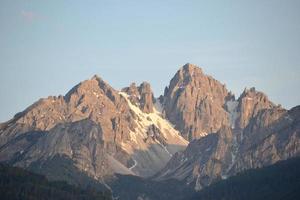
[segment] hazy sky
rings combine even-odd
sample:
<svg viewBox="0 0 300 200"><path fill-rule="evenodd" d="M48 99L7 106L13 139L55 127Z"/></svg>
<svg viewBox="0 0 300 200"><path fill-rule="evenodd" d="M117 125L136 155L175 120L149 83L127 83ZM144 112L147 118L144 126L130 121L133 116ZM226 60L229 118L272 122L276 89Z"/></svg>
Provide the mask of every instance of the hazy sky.
<svg viewBox="0 0 300 200"><path fill-rule="evenodd" d="M80 81L90 78L93 74L97 74L118 90L134 81L138 83L145 80L151 83L156 96L159 96L179 67L188 62L201 66L206 73L212 75L223 83L238 96L244 88L254 86L259 90L264 91L274 103L279 103L288 108L300 104L300 0L238 0L234 1L166 0L122 0L118 1L110 0L103 1L99 0L90 1L86 0L0 0L0 91L1 95L0 110L0 122L8 120L17 112L21 111L38 99L50 95L64 94Z"/></svg>

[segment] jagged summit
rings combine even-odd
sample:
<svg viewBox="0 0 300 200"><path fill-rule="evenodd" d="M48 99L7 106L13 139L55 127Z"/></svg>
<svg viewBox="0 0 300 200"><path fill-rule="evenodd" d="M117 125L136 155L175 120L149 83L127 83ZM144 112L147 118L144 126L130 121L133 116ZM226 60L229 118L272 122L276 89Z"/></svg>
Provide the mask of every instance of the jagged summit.
<svg viewBox="0 0 300 200"><path fill-rule="evenodd" d="M258 98L262 101L271 103L270 104L270 105L274 105L275 104L271 102L266 94L260 91L256 90L256 88L254 87L249 88L251 89L245 88L243 92L240 96L239 99L246 98L244 97L253 98Z"/></svg>
<svg viewBox="0 0 300 200"><path fill-rule="evenodd" d="M201 72L204 72L201 70L203 69L198 66L190 63L187 63L181 67L178 71L186 72L187 73L191 74L196 71L199 72L203 73Z"/></svg>
<svg viewBox="0 0 300 200"><path fill-rule="evenodd" d="M121 90L121 91L126 93L129 95L129 99L134 105L139 106L141 110L147 113L152 113L154 108L155 99L152 91L151 86L149 83L144 81L137 87L135 83L131 83L129 87L126 87Z"/></svg>
<svg viewBox="0 0 300 200"><path fill-rule="evenodd" d="M112 177L115 173L128 174L133 174L144 177L150 177L166 166L158 175L160 179L175 178L186 181L198 189L209 184L218 179L229 176L244 169L268 165L280 160L299 155L299 107L290 111L280 108L270 101L266 95L253 88L245 90L238 99L220 82L202 71L198 66L187 63L176 72L159 101L154 98L150 83L144 82L138 85L133 83L119 91L112 87L100 77L96 75L87 80L81 82L71 89L65 96L51 97L41 99L17 115L11 120L0 125L0 162L8 162L13 165L35 170L48 175L57 172L62 180L76 179L76 174L69 174L63 173L66 167L76 168L88 176L98 181L105 181L105 177ZM191 140L189 147L183 152L186 147ZM57 156L62 156L58 163ZM172 156L170 163L166 165Z"/></svg>
<svg viewBox="0 0 300 200"><path fill-rule="evenodd" d="M102 79L99 75L95 74L94 74L91 79L92 80L101 80Z"/></svg>
<svg viewBox="0 0 300 200"><path fill-rule="evenodd" d="M163 102L167 118L173 123L186 139L191 140L201 137L212 132L216 132L221 126L229 123L227 113L224 108L225 102L229 94L225 86L213 78L204 74L201 68L191 64L187 64L180 68L171 80L169 85L165 90L163 98Z"/></svg>
<svg viewBox="0 0 300 200"><path fill-rule="evenodd" d="M171 81L171 83L174 78L174 81L184 82L184 84L186 84L192 81L196 78L201 76L205 76L202 69L196 65L188 63L187 63L179 69L176 73L174 77Z"/></svg>
<svg viewBox="0 0 300 200"><path fill-rule="evenodd" d="M138 87L134 84L122 91L116 90L101 78L96 75L89 79L82 81L70 90L65 96L57 97L50 97L40 100L8 122L0 125L0 148L0 161L14 160L13 165L29 168L32 163L39 163L36 165L43 165L44 160L51 160L55 154L63 155L72 160L77 168L96 179L101 179L106 176L111 176L116 173L136 174L142 176L149 176L161 169L174 153L186 147L187 143L180 135L158 111L154 109L155 99L150 84L146 82L141 83ZM147 140L148 131L150 126L158 127L150 133L157 136L151 141ZM26 135L37 138L32 141L26 140Z"/></svg>
<svg viewBox="0 0 300 200"><path fill-rule="evenodd" d="M238 120L238 124L237 126L241 128L245 128L253 117L255 117L259 112L260 111L266 109L272 109L276 107L274 103L269 100L267 96L262 92L258 91L253 87L249 89L246 88L240 96L238 100L238 105L237 110L240 114L240 116Z"/></svg>

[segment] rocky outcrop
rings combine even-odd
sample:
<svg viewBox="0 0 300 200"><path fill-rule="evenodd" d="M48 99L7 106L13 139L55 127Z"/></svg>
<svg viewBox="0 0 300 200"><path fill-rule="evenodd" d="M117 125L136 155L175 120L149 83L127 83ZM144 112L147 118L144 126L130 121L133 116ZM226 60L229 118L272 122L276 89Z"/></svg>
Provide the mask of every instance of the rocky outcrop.
<svg viewBox="0 0 300 200"><path fill-rule="evenodd" d="M131 102L133 105L138 106L139 106L140 102L141 96L139 92L139 90L135 83L131 83L129 87L126 87L122 89L122 92L125 92L129 96L128 98Z"/></svg>
<svg viewBox="0 0 300 200"><path fill-rule="evenodd" d="M41 99L22 112L15 115L13 119L0 125L0 162L6 162L10 164L30 169L49 176L76 183L77 176L74 172L78 170L87 176L103 182L114 177L116 173L123 174L128 174L146 177L154 176L155 180L178 179L191 185L198 190L220 179L224 179L246 169L266 166L291 157L299 156L300 112L299 106L288 111L272 103L265 94L252 88L244 91L238 99L222 84L204 73L198 66L187 64L179 69L158 101L154 97L149 83L145 82L138 86L132 84L121 91L116 90L98 76L82 82L69 91L66 95Z"/></svg>
<svg viewBox="0 0 300 200"><path fill-rule="evenodd" d="M65 96L54 97L50 97L40 100L21 113L17 114L13 119L5 124L1 130L1 143L0 160L12 162L16 166L28 167L35 162L48 159L55 155L66 155L76 163L76 167L91 176L99 178L116 172L112 167L104 166L106 171L101 171L100 167L100 163L108 164L108 160L114 160L125 166L121 171L126 171L126 165L131 159L128 153L117 147L123 142L130 140L130 133L136 126L134 119L135 117L128 105L126 99L99 77L95 76L93 78L82 82L69 91ZM30 137L37 138L33 141L29 140ZM115 160L120 156L124 159ZM95 160L100 158L105 160Z"/></svg>
<svg viewBox="0 0 300 200"><path fill-rule="evenodd" d="M121 141L129 139L128 137L129 131L135 128L134 118L125 99L115 90L101 79L95 76L91 79L83 82L79 84L72 89L64 96L54 97L50 97L40 100L21 113L17 114L11 121L7 122L0 135L1 141L1 145L11 138L28 131L47 131L58 125L56 124L74 122L89 118L91 120L100 125L103 130L103 137L104 141L110 142L114 141L120 143ZM113 125L117 122L117 126Z"/></svg>
<svg viewBox="0 0 300 200"><path fill-rule="evenodd" d="M287 111L279 107L259 112L257 116L253 119L243 132L243 139L240 145L240 151L232 170L233 172L240 171L251 168L258 168L269 165L281 160L285 160L292 157L300 156L300 122L299 118L300 114L300 105Z"/></svg>
<svg viewBox="0 0 300 200"><path fill-rule="evenodd" d="M163 98L164 109L166 116L176 127L186 139L191 140L202 137L210 133L217 132L221 127L230 123L228 114L224 107L227 99L232 98L230 93L227 90L223 84L209 76L205 75L199 67L191 64L186 64L177 72L170 82L169 86L165 90Z"/></svg>
<svg viewBox="0 0 300 200"><path fill-rule="evenodd" d="M147 132L147 138L144 140L146 141L150 140L157 141L164 146L167 144L166 140L158 127L157 127L153 124L149 126Z"/></svg>
<svg viewBox="0 0 300 200"><path fill-rule="evenodd" d="M213 133L206 136L200 139L192 141L184 152L179 152L175 154L169 162L164 169L154 176L154 180L176 179L184 181L188 184L193 186L196 190L200 190L204 186L209 185L213 181L220 177L227 172L230 166L232 160L234 159L231 153L234 147L233 144L233 137L231 129L227 127L222 127L217 133Z"/></svg>
<svg viewBox="0 0 300 200"><path fill-rule="evenodd" d="M29 132L14 139L4 146L1 147L0 159L9 161L13 165L25 168L31 169L32 166L38 164L43 165L43 163L57 155L63 155L71 159L79 170L87 173L87 175L96 179L100 179L105 176L113 175L114 173L133 174L132 172L125 167L118 169L112 166L111 159L113 159L110 155L117 154L117 146L113 143L106 143L103 139L103 131L99 125L88 119L84 120L70 123L59 124L50 130L38 133L34 132ZM129 160L129 155L123 152L123 155ZM119 162L116 159L115 162Z"/></svg>
<svg viewBox="0 0 300 200"><path fill-rule="evenodd" d="M135 174L142 176L151 176L155 173L160 169L162 169L169 160L173 154L186 148L188 142L181 137L178 131L176 131L173 127L167 120L162 117L162 113L155 108L153 108L153 113L147 113L142 111L140 107L133 104L130 100L130 96L124 92L119 93L125 97L132 111L136 117L135 121L137 125L135 132L131 133L131 141L126 142L122 143L122 146L125 151L130 153L134 162L130 168Z"/></svg>
<svg viewBox="0 0 300 200"><path fill-rule="evenodd" d="M162 98L164 103L164 109L166 116L182 133L185 138L192 140L196 138L200 139L192 141L184 152L179 152L175 154L163 170L153 177L157 180L162 180L174 178L185 181L190 184L198 190L206 186L219 179L226 178L246 169L266 166L285 159L299 155L299 123L296 116L300 113L298 108L287 111L271 102L265 94L254 89L256 88L245 89L241 96L236 100L233 94L227 91L225 86L208 76L204 75L201 69L193 65L187 64L179 70L171 81Z"/></svg>
<svg viewBox="0 0 300 200"><path fill-rule="evenodd" d="M275 106L268 98L264 93L256 91L254 87L249 89L245 89L243 93L241 95L238 100L238 105L237 110L240 115L239 118L236 123L237 123L237 127L242 128L242 129L246 127L251 119L255 117L258 113L260 111L266 109L271 109L275 107Z"/></svg>
<svg viewBox="0 0 300 200"><path fill-rule="evenodd" d="M141 95L140 104L141 110L147 113L153 112L153 108L155 100L149 83L145 82L143 82L138 89L139 89L140 97Z"/></svg>
<svg viewBox="0 0 300 200"><path fill-rule="evenodd" d="M161 169L170 158L171 154L183 149L188 144L169 123L161 117L160 113L153 108L154 98L149 83L142 83L138 88L133 85L126 91L131 94L130 97L137 97L129 100L126 95L114 89L97 75L88 80L83 81L70 90L65 96L43 98L35 103L6 123L1 124L0 137L0 161L27 168L39 170L47 163L53 163L53 157L61 156L66 160L71 160L72 165L89 176L99 180L112 176L116 173L127 174L136 174L142 176L149 176ZM155 130L155 137L150 141L146 141L149 135L148 130ZM49 175L50 171L44 170L41 172ZM156 128L151 129L150 125Z"/></svg>
<svg viewBox="0 0 300 200"><path fill-rule="evenodd" d="M228 127L223 127L215 134L211 134L198 140L192 141L184 152L175 154L163 170L160 171L154 178L157 180L164 180L173 178L186 181L188 184L192 184L195 189L199 190L215 181L219 179L224 179L237 173L247 169L263 167L273 164L281 160L285 160L292 157L300 156L300 123L299 119L300 113L300 108L299 106L287 111L279 107L275 107L271 109L262 109L257 113L255 117L251 119L245 129L241 131L239 128L235 129Z"/></svg>
<svg viewBox="0 0 300 200"><path fill-rule="evenodd" d="M128 87L122 89L122 91L128 94L129 95L129 99L134 105L139 106L140 109L144 112L149 113L153 112L153 108L154 106L155 100L150 84L146 82L144 82L138 87L136 87L135 83L133 83Z"/></svg>

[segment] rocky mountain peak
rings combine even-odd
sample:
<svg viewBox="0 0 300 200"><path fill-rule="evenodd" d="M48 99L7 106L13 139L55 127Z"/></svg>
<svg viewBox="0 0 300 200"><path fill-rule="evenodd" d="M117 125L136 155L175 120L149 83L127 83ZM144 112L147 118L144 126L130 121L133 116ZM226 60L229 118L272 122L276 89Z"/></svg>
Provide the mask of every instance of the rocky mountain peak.
<svg viewBox="0 0 300 200"><path fill-rule="evenodd" d="M245 128L248 124L251 118L255 117L260 110L269 109L276 107L274 103L271 102L265 94L259 91L258 91L253 87L249 89L245 89L241 95L238 100L239 104L237 109L240 114L240 117L237 123L238 123L238 127L243 128Z"/></svg>
<svg viewBox="0 0 300 200"><path fill-rule="evenodd" d="M137 96L141 95L139 93L138 86L137 88L136 83L131 83L127 90L125 92L130 95L135 96L139 97Z"/></svg>
<svg viewBox="0 0 300 200"><path fill-rule="evenodd" d="M143 112L149 113L153 112L153 106L155 101L154 97L150 84L146 82L144 82L140 85L139 90L139 92L141 96L140 102L140 106Z"/></svg>
<svg viewBox="0 0 300 200"><path fill-rule="evenodd" d="M227 126L222 126L217 133L213 133L199 139L191 141L185 151L175 154L166 166L155 177L157 180L174 179L184 180L188 185L194 185L197 191L219 179L226 179L230 176L247 169L258 168L276 163L280 160L284 160L288 158L299 156L300 132L299 116L300 107L295 107L288 111L277 106L278 107L260 109L256 115L253 115L245 128L233 129ZM243 113L240 114L243 118Z"/></svg>
<svg viewBox="0 0 300 200"><path fill-rule="evenodd" d="M196 65L188 63L186 64L180 68L178 72L184 77L188 77L189 76L191 77L195 75L203 75L203 72L201 68Z"/></svg>
<svg viewBox="0 0 300 200"><path fill-rule="evenodd" d="M172 90L175 87L183 88L184 87L189 84L190 84L194 81L195 82L197 82L197 79L201 79L202 76L205 76L202 71L202 69L195 65L187 63L178 70L170 82L169 88L166 89ZM165 93L165 95L167 91L168 92L167 90Z"/></svg>
<svg viewBox="0 0 300 200"><path fill-rule="evenodd" d="M122 89L122 92L124 92L128 94L129 95L129 99L131 102L132 103L137 106L144 112L149 113L153 112L153 108L155 100L150 84L146 82L143 82L137 87L135 83L133 83L128 87Z"/></svg>
<svg viewBox="0 0 300 200"><path fill-rule="evenodd" d="M92 80L101 80L101 77L99 75L95 74L94 74L91 79Z"/></svg>
<svg viewBox="0 0 300 200"><path fill-rule="evenodd" d="M98 75L94 75L91 79L85 80L81 82L75 86L69 91L67 93L65 96L66 101L70 101L71 96L75 94L78 95L88 95L89 93L98 92L103 92L103 90L100 86L100 83L103 82L102 85L102 87L107 84L108 86L108 84L103 81ZM106 87L108 87L107 85Z"/></svg>
<svg viewBox="0 0 300 200"><path fill-rule="evenodd" d="M254 98L258 98L267 99L265 100L269 101L267 95L266 96L263 92L257 91L255 87L251 87L250 89L246 88L244 90L239 99L246 98L244 97Z"/></svg>
<svg viewBox="0 0 300 200"><path fill-rule="evenodd" d="M217 180L226 178L242 170L272 164L276 161L300 155L299 122L300 110L299 106L289 111L273 104L264 93L258 91L254 88L246 89L238 99L221 83L205 73L195 65L187 63L179 69L173 77L160 100L161 106L158 102L154 108L155 99L150 84L146 82L137 85L133 83L119 91L114 89L110 85L97 75L76 85L64 96L50 97L39 100L7 122L0 125L0 162L7 162L17 166L25 167L46 174L58 173L58 178L69 181L69 174L76 179L77 174L70 171L66 166L78 169L85 174L98 181L105 181L116 173L121 174L133 174L145 177L149 177L161 170L155 177L159 180L174 178L184 181L198 190ZM60 159L53 159L59 155L64 156Z"/></svg>
<svg viewBox="0 0 300 200"><path fill-rule="evenodd" d="M229 121L226 110L224 108L225 102L229 95L229 93L224 85L210 76L204 74L201 68L191 64L187 64L180 68L170 82L169 86L165 90L163 100L166 117L170 120L183 135L186 139L191 140L202 137L211 132L215 132L223 125L227 125Z"/></svg>
<svg viewBox="0 0 300 200"><path fill-rule="evenodd" d="M112 103L117 104L120 102L120 98L118 92L118 91L113 88L105 81L97 75L94 75L92 78L81 82L74 87L65 95L65 99L67 103L71 103L74 106L79 103L85 101L89 104L94 104L96 99L109 98L109 101L112 101Z"/></svg>

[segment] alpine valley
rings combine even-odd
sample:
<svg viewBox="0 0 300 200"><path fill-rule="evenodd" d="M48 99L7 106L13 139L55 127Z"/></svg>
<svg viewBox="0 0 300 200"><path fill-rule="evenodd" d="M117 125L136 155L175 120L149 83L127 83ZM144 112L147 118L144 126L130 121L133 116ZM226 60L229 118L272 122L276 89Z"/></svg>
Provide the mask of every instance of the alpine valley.
<svg viewBox="0 0 300 200"><path fill-rule="evenodd" d="M221 189L230 188L235 180L239 180L238 185L256 184L260 176L270 174L268 181L263 185L274 184L278 173L285 172L288 179L277 177L281 184L293 182L293 191L288 191L282 186L277 185L281 190L269 185L269 190L260 190L263 198L275 192L281 193L268 199L275 199L289 194L297 195L291 192L300 191L300 174L294 166L299 166L300 146L300 105L288 110L274 103L263 93L253 88L247 89L237 98L221 83L203 72L201 68L188 63L178 70L161 96L155 99L149 83L145 82L139 85L134 84L117 91L97 75L78 84L63 96L51 96L39 100L21 112L16 114L12 119L0 125L0 162L7 167L22 168L31 173L43 175L50 181L64 181L75 187L79 187L86 191L94 190L99 192L110 193L112 199L129 200L210 199L221 199L219 195L222 190L224 199L235 199ZM247 199L236 190L236 199ZM250 189L241 188L243 194L251 193ZM257 178L250 181L251 177Z"/></svg>

